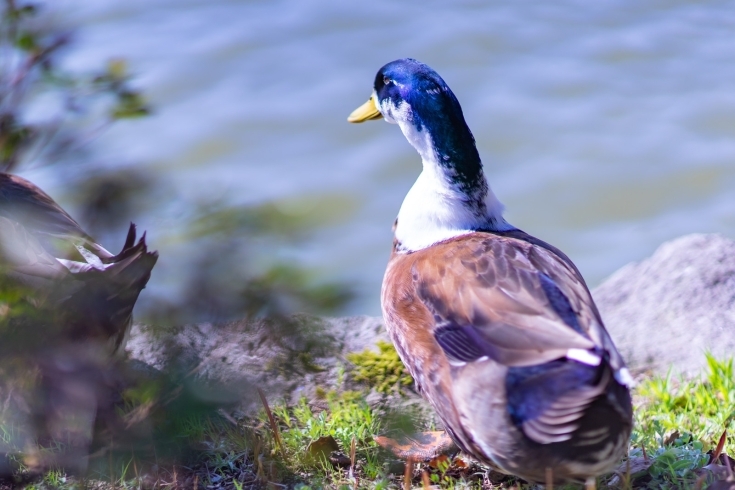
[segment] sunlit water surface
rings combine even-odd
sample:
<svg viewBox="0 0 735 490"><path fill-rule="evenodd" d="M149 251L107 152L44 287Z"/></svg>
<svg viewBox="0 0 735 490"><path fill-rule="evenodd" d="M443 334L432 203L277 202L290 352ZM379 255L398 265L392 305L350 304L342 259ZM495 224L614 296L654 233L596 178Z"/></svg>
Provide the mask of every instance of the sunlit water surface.
<svg viewBox="0 0 735 490"><path fill-rule="evenodd" d="M59 3L60 17L80 31L65 64L76 69L92 69L117 56L125 57L156 112L149 118L119 123L92 145L96 160L138 167L170 182L178 197L135 217L162 256L149 287L175 295L177 271L186 266L186 245L164 239L193 201L217 197L236 203L284 202L284 209L297 214L311 212L301 197L328 196L331 203L330 222L297 244L279 248L277 253L318 271L322 278L350 281L359 295L344 313L379 314L379 288L391 241L391 226L403 198L420 170L419 158L396 127L380 122L350 126L345 117L368 97L376 70L397 57L414 57L434 67L454 90L477 140L492 188L507 208L508 221L566 251L593 286L625 263L646 257L663 241L691 232L718 232L735 236L735 2L635 1L484 2L273 0L256 1L210 0L65 0ZM73 203L57 173L39 170L26 173L64 202Z"/></svg>

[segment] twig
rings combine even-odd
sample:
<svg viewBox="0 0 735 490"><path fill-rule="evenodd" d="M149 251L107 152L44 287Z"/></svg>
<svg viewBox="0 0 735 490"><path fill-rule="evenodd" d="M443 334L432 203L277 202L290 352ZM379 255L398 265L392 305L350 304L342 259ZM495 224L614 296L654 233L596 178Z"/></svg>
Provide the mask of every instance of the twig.
<svg viewBox="0 0 735 490"><path fill-rule="evenodd" d="M263 405L265 409L276 443L282 455L285 460L286 456L280 435L280 431L273 415L271 411L264 392L260 387L257 390L260 397Z"/></svg>
<svg viewBox="0 0 735 490"><path fill-rule="evenodd" d="M257 468L256 477L260 482L267 481L267 480L263 466L263 456L262 454L258 454L257 461Z"/></svg>
<svg viewBox="0 0 735 490"><path fill-rule="evenodd" d="M219 415L223 417L223 418L234 426L237 427L238 425L237 421L230 415L222 409L218 409L217 411Z"/></svg>
<svg viewBox="0 0 735 490"><path fill-rule="evenodd" d="M727 437L727 432L728 431L724 430L719 440L715 450L712 457L712 462L718 463L720 455L722 454Z"/></svg>
<svg viewBox="0 0 735 490"><path fill-rule="evenodd" d="M354 479L354 487L357 488L357 479L355 478L354 471L356 459L356 440L354 435L351 440L350 455L350 466L348 476L350 479Z"/></svg>
<svg viewBox="0 0 735 490"><path fill-rule="evenodd" d="M707 473L700 475L695 482L694 489L695 490L702 490L703 484L706 478L707 478Z"/></svg>

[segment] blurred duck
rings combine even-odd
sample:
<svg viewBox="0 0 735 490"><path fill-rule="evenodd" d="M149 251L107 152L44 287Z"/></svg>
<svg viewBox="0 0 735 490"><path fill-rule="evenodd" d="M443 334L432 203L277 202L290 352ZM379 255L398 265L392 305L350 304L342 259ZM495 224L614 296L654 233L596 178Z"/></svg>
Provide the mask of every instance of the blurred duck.
<svg viewBox="0 0 735 490"><path fill-rule="evenodd" d="M387 329L399 354L421 392L433 406L452 439L466 453L499 470L533 482L585 482L592 484L595 477L612 470L626 452L632 426L631 377L605 328L584 280L571 260L558 249L510 225L503 217L503 207L487 184L474 138L464 119L460 104L443 79L430 67L410 58L387 63L376 75L371 99L347 118L353 123L382 118L397 125L422 158L423 170L401 206L394 228L395 237L382 288L382 307Z"/></svg>
<svg viewBox="0 0 735 490"><path fill-rule="evenodd" d="M121 352L132 320L132 311L139 294L146 285L158 257L157 252L148 252L144 234L136 244L136 228L132 223L120 254L113 254L94 241L53 199L29 181L14 175L0 172L0 281L3 287L25 290L25 298L34 310L33 319L25 319L26 324L33 322L33 335L12 329L18 336L33 337L47 346L57 340L76 342L101 342L109 347L108 353L115 354ZM24 345L34 339L15 338ZM4 344L8 346L7 337L11 333L6 331ZM47 326L39 331L39 322Z"/></svg>

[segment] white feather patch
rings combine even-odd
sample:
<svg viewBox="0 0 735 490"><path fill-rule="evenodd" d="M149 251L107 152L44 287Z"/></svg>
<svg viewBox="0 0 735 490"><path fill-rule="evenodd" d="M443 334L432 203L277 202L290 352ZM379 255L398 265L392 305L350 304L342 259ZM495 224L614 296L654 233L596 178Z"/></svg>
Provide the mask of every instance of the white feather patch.
<svg viewBox="0 0 735 490"><path fill-rule="evenodd" d="M636 384L633 378L628 369L624 367L615 372L614 375L615 379L621 384L630 388L634 387Z"/></svg>
<svg viewBox="0 0 735 490"><path fill-rule="evenodd" d="M573 348L568 350L566 356L568 359L578 361L578 362L592 366L599 366L601 362L601 358L597 355L588 350L582 349Z"/></svg>
<svg viewBox="0 0 735 490"><path fill-rule="evenodd" d="M484 198L486 210L485 214L479 214L476 206L468 205L468 196L449 184L449 170L438 162L445 157L437 154L430 135L426 130L418 131L413 123L413 114L411 106L405 100L394 106L389 98L380 102L380 111L387 122L398 124L407 140L417 151L422 159L423 170L405 198L399 212L395 234L403 249L410 251L420 250L442 241L470 233L478 229L487 228L490 222L496 230L510 230L515 228L505 221L502 214L504 207L489 188Z"/></svg>
<svg viewBox="0 0 735 490"><path fill-rule="evenodd" d="M104 270L104 265L101 261L100 258L95 255L82 246L80 245L75 245L76 248L88 264L92 265L95 269Z"/></svg>

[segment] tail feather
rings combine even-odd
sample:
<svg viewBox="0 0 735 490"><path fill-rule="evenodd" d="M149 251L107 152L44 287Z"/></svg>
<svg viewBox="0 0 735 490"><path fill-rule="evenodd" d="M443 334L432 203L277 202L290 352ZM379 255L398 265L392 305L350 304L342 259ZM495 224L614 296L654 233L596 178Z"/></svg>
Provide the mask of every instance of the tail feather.
<svg viewBox="0 0 735 490"><path fill-rule="evenodd" d="M125 243L120 253L106 260L107 264L103 269L92 269L73 275L73 280L83 283L83 287L76 291L59 309L64 317L64 324L69 326L72 337L88 339L93 338L108 339L114 352L120 350L132 322L132 311L140 293L148 283L152 270L158 259L158 252L148 250L144 234L136 244L136 226L131 223Z"/></svg>
<svg viewBox="0 0 735 490"><path fill-rule="evenodd" d="M131 222L130 225L124 246L123 245L123 250L133 247L135 241L136 235L136 226L135 224ZM145 231L144 234L145 236Z"/></svg>
<svg viewBox="0 0 735 490"><path fill-rule="evenodd" d="M137 229L136 225L134 223L130 223L129 229L126 238L125 242L120 252L116 255L111 255L110 257L101 259L103 263L108 264L120 262L129 256L134 254L140 249L136 248L142 243L145 249L145 232L144 232L138 245L135 244Z"/></svg>

